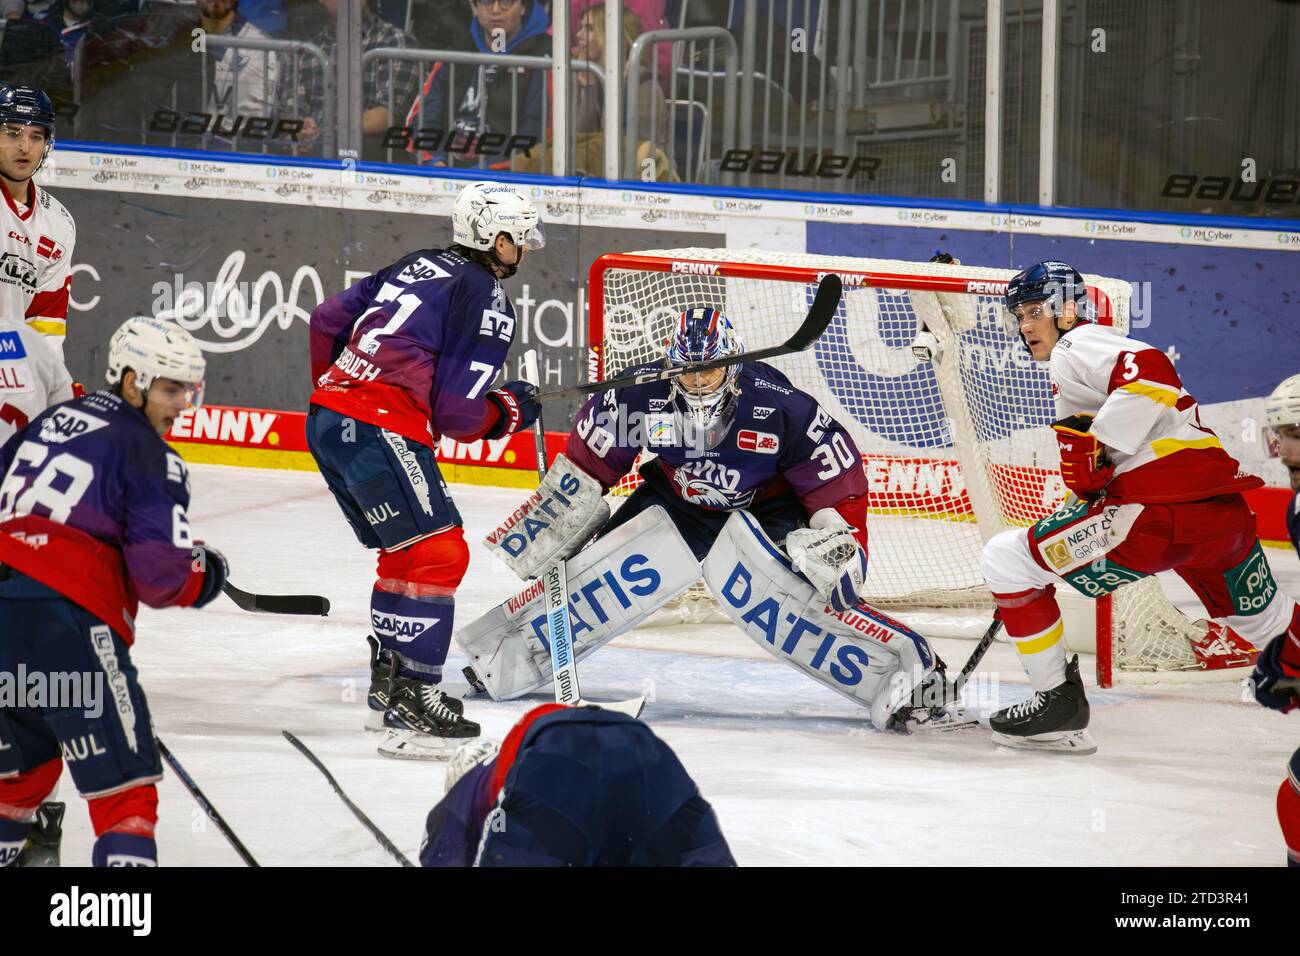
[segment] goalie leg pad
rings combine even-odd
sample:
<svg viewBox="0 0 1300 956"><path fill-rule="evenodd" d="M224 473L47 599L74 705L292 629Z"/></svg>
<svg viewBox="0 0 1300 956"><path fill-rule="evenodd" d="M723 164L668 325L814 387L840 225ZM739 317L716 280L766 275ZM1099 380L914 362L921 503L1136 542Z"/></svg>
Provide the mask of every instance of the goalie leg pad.
<svg viewBox="0 0 1300 956"><path fill-rule="evenodd" d="M797 668L838 693L872 710L872 722L882 729L897 704L935 668L935 657L925 639L900 623L861 603L839 614L832 612L809 582L794 571L788 558L773 544L753 517L742 511L733 513L703 564L704 579L724 612L745 634L777 658Z"/></svg>
<svg viewBox="0 0 1300 956"><path fill-rule="evenodd" d="M643 512L566 561L575 660L580 661L613 638L635 627L700 578L697 560L661 507ZM539 688L552 679L543 580L536 580L510 599L461 629L455 636L490 696L497 701L515 699Z"/></svg>

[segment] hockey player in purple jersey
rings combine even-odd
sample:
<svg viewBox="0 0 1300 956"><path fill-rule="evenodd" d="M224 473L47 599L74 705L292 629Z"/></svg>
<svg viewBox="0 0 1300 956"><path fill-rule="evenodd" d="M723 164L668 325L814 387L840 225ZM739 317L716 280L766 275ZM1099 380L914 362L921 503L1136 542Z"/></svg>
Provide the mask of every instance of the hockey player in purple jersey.
<svg viewBox="0 0 1300 956"><path fill-rule="evenodd" d="M621 713L594 707L571 708L547 703L528 711L500 745L484 738L462 746L447 768L444 797L428 815L419 861L425 867L572 866L735 866L715 813L673 751L643 723Z"/></svg>
<svg viewBox="0 0 1300 956"><path fill-rule="evenodd" d="M579 412L567 446L537 491L487 538L490 549L523 579L535 577L556 560L567 559L573 638L578 659L641 622L702 574L724 613L764 649L869 709L878 728L972 722L948 699L942 664L923 637L862 602L867 572L867 482L860 454L847 430L773 366L755 361L612 390L592 397ZM539 581L457 633L479 682L496 699L513 699L544 685L551 674ZM711 307L682 312L665 354L665 366L695 365L744 351L727 318ZM641 485L611 517L603 497L644 451L656 455L640 468Z"/></svg>
<svg viewBox="0 0 1300 956"><path fill-rule="evenodd" d="M110 341L107 381L111 387L49 408L7 441L0 455L0 672L42 674L52 690L59 675L93 675L92 692L78 700L25 700L0 708L0 865L17 860L37 807L53 790L65 761L88 807L96 836L92 860L99 866L155 865L157 856L153 835L161 767L147 703L131 655L139 600L153 607L204 606L219 594L227 576L226 560L214 549L193 540L186 515L191 491L186 466L160 438L188 405L200 403L205 362L195 340L178 325L137 317L124 323Z"/></svg>
<svg viewBox="0 0 1300 956"><path fill-rule="evenodd" d="M500 282L516 273L528 252L544 244L535 204L507 185L474 182L457 194L452 213L454 243L448 248L415 251L322 303L311 316L311 360L314 388L307 424L307 445L362 546L380 551L370 601L372 627L368 730L387 730L378 752L397 758L445 759L458 740L479 735L479 726L463 717L463 703L438 688L452 633L455 593L470 563L459 514L435 462L434 449L441 434L465 442L503 437L531 425L538 413L533 386L516 380L491 389L515 336L516 313Z"/></svg>

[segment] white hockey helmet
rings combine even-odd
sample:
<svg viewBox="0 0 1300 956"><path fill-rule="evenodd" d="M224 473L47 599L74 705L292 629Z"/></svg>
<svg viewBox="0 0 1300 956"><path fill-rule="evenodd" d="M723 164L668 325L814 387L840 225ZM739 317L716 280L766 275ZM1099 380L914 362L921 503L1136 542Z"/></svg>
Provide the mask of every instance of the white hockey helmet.
<svg viewBox="0 0 1300 956"><path fill-rule="evenodd" d="M1278 432L1280 428L1300 425L1300 373L1286 379L1278 385L1265 401L1264 408L1264 426L1261 431L1264 447L1270 457L1280 457L1280 445L1281 437Z"/></svg>
<svg viewBox="0 0 1300 956"><path fill-rule="evenodd" d="M173 322L144 316L128 318L110 339L106 380L109 385L119 384L128 368L136 373L138 387L146 392L156 378L166 378L189 386L188 400L195 408L202 404L206 362L198 343L190 333Z"/></svg>
<svg viewBox="0 0 1300 956"><path fill-rule="evenodd" d="M540 214L535 204L516 189L504 184L489 182L474 182L462 188L454 202L452 212L453 238L455 242L470 248L486 251L492 250L498 233L505 232L517 246L531 250L542 249L545 241L540 222Z"/></svg>

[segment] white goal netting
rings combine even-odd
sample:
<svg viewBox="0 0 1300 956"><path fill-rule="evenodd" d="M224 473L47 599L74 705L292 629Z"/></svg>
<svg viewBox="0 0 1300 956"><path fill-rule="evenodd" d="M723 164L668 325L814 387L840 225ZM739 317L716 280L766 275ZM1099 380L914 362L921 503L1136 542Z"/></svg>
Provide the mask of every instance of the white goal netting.
<svg viewBox="0 0 1300 956"><path fill-rule="evenodd" d="M634 364L659 360L677 314L692 306L712 306L728 314L749 351L777 344L792 335L806 315L820 275L834 271L844 279L843 303L824 335L807 351L771 361L850 430L862 454L870 485L868 601L907 618L910 611L966 612L987 617L993 605L978 568L981 543L1004 528L1025 526L1055 510L1065 495L1051 422L1056 417L1047 372L1004 327L1002 298L1011 270L755 251L700 248L604 256L592 271L591 347L600 373L608 377ZM1122 588L1095 613L1070 618L1096 626L1100 671L1127 679L1170 679L1204 672L1187 643L1205 634L1169 603L1155 577ZM1125 281L1087 276L1100 319L1126 332L1130 289ZM928 360L911 348L922 330L929 330L938 347ZM687 601L687 615L709 604L708 593L698 588ZM637 480L630 475L614 492L626 494Z"/></svg>

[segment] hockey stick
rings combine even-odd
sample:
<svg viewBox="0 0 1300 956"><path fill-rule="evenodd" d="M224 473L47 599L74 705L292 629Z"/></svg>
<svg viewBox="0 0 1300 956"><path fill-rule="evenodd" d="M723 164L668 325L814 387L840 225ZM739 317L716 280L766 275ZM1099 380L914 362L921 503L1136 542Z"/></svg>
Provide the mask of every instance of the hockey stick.
<svg viewBox="0 0 1300 956"><path fill-rule="evenodd" d="M330 772L311 750L289 731L282 729L282 735L312 763L324 776L333 789L352 813L371 833L385 850L395 857L403 867L414 867L414 865L370 819L351 801Z"/></svg>
<svg viewBox="0 0 1300 956"><path fill-rule="evenodd" d="M666 380L688 373L698 373L727 367L736 364L760 361L805 350L821 336L836 313L842 294L842 281L838 275L828 274L820 282L812 304L802 324L796 332L782 344L746 353L740 353L695 365L678 366L543 392L534 396L535 401L542 403L586 395L633 385Z"/></svg>
<svg viewBox="0 0 1300 956"><path fill-rule="evenodd" d="M323 596L306 594L300 595L272 595L256 594L244 591L227 582L223 587L224 591L237 606L246 611L290 615L312 615L327 616L330 609L330 601Z"/></svg>
<svg viewBox="0 0 1300 956"><path fill-rule="evenodd" d="M244 845L234 833L221 815L211 803L161 739L154 738L161 754L205 813L214 823L244 862L251 867L260 867Z"/></svg>
<svg viewBox="0 0 1300 956"><path fill-rule="evenodd" d="M953 691L954 699L959 700L964 686L994 641L1002 623L999 611L995 611L994 618L987 630L965 664L953 685Z"/></svg>
<svg viewBox="0 0 1300 956"><path fill-rule="evenodd" d="M569 612L566 562L561 560L546 569L543 576L551 660L556 701L569 707L595 703L582 700L578 680ZM548 469L543 421L540 412L533 426L537 469L539 481L544 479ZM645 705L645 696L629 700L595 704L605 709L620 711L634 718L639 716ZM539 382L536 351L530 348L524 355L525 379L536 386Z"/></svg>

